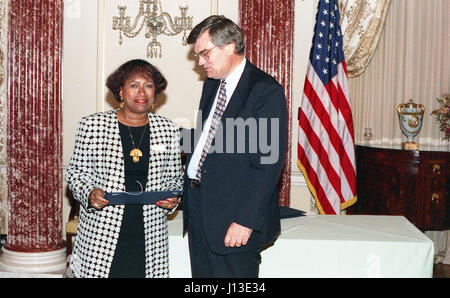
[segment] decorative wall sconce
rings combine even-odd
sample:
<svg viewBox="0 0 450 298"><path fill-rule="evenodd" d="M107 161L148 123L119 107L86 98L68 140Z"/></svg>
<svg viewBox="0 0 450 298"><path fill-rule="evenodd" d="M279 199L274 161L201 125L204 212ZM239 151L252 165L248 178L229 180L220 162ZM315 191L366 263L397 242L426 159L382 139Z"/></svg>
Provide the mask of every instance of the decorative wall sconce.
<svg viewBox="0 0 450 298"><path fill-rule="evenodd" d="M125 16L125 12L128 6L118 6L119 16L113 16L113 30L119 30L119 44L122 44L122 34L129 38L133 38L139 34L145 26L145 37L151 39L147 46L147 57L154 58L161 58L162 48L161 44L157 40L158 35L163 34L169 36L173 36L183 32L182 42L183 46L187 44L187 31L192 29L192 16L187 16L186 13L188 7L185 0L183 0L179 7L181 12L181 17L175 17L173 21L169 13L162 11L161 3L160 0L140 0L139 13L135 18L132 26L130 26L130 16Z"/></svg>

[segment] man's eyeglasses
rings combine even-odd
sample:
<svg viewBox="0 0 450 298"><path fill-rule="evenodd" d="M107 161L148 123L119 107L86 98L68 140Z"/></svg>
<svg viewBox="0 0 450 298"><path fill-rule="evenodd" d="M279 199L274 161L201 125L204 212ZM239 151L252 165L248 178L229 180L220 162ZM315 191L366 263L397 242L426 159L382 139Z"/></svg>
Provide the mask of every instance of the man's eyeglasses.
<svg viewBox="0 0 450 298"><path fill-rule="evenodd" d="M199 53L198 54L194 53L193 54L194 58L199 59L199 57L201 57L206 60L209 60L209 54L213 49L217 47L218 46L215 46L210 49L207 49L203 50Z"/></svg>

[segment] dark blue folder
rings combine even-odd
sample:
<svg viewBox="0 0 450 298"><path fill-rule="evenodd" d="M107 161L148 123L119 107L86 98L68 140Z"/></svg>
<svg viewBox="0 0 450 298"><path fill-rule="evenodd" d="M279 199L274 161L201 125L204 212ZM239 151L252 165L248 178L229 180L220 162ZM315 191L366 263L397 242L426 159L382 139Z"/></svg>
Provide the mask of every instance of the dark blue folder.
<svg viewBox="0 0 450 298"><path fill-rule="evenodd" d="M136 205L155 204L159 201L164 200L168 198L181 196L182 191L176 190L174 191L161 191L139 192L117 192L105 193L104 198L108 201L108 205Z"/></svg>

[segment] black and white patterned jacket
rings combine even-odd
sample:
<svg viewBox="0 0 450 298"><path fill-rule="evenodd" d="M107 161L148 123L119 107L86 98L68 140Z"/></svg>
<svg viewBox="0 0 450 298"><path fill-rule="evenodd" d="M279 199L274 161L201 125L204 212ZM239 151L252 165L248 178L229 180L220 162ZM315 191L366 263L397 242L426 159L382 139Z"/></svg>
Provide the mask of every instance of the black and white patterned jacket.
<svg viewBox="0 0 450 298"><path fill-rule="evenodd" d="M90 206L88 200L89 193L96 187L108 192L125 191L124 166L124 161L118 123L115 110L93 114L85 117L79 121L76 133L74 153L70 161L69 167L65 174L65 178L74 197L81 205L77 235L70 263L70 268L76 277L108 277L118 238L124 209L123 205L107 206L98 211ZM180 156L179 133L177 125L171 121L161 116L149 113L150 143L150 152L148 181L146 187L146 191L159 190L182 190L182 173ZM146 277L168 277L168 247L167 210L153 205L144 205L145 250L146 262Z"/></svg>

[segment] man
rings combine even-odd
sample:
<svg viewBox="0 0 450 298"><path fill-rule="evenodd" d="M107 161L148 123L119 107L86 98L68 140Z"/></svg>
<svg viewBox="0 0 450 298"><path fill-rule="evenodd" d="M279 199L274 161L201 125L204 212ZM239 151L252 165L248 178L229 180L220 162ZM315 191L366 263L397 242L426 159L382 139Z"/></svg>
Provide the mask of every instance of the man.
<svg viewBox="0 0 450 298"><path fill-rule="evenodd" d="M186 159L185 190L183 199L184 223L188 231L192 273L192 277L258 277L261 248L274 240L280 230L278 199L278 182L282 167L286 149L286 104L283 88L272 77L255 67L244 57L245 43L241 29L230 20L222 16L210 16L192 29L187 42L194 45L193 50L198 59L198 63L206 72L207 78L204 83L199 109L199 118L197 131L200 138L191 143L196 144Z"/></svg>

